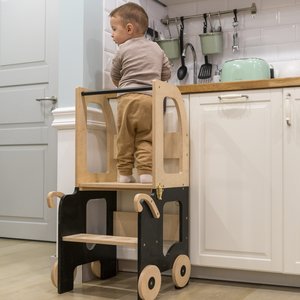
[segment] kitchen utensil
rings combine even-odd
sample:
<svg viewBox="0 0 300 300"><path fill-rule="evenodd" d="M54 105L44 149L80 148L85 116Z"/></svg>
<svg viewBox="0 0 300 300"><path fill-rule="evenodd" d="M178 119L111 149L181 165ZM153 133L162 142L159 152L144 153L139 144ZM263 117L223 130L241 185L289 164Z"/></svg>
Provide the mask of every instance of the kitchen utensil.
<svg viewBox="0 0 300 300"><path fill-rule="evenodd" d="M200 70L198 76L198 78L204 80L202 79L207 79L211 78L212 66L213 65L208 62L208 57L206 54L204 57L205 63L201 65ZM207 14L205 14L203 15L204 19L203 28L203 32L204 34L207 33Z"/></svg>
<svg viewBox="0 0 300 300"><path fill-rule="evenodd" d="M148 27L147 31L146 32L146 36L149 40L156 41L158 38L159 37L159 33L155 30L155 28Z"/></svg>
<svg viewBox="0 0 300 300"><path fill-rule="evenodd" d="M158 36L156 36L156 29L155 22L153 19L153 30L152 41L155 41L156 40Z"/></svg>
<svg viewBox="0 0 300 300"><path fill-rule="evenodd" d="M219 26L216 31L221 32L222 31L221 18L220 12L218 12L218 14Z"/></svg>
<svg viewBox="0 0 300 300"><path fill-rule="evenodd" d="M242 59L227 60L223 65L221 75L221 81L224 82L232 81L249 80L253 80L270 79L270 67L268 63L264 60L259 58L240 58Z"/></svg>
<svg viewBox="0 0 300 300"><path fill-rule="evenodd" d="M167 23L167 27L169 35L169 39L172 39L171 33L169 25L169 20Z"/></svg>
<svg viewBox="0 0 300 300"><path fill-rule="evenodd" d="M210 27L210 32L214 32L214 28L212 24L211 18L211 14L209 12L208 14L208 19Z"/></svg>
<svg viewBox="0 0 300 300"><path fill-rule="evenodd" d="M181 65L177 71L177 76L179 80L183 80L187 73L187 68L185 65L185 57L182 55L183 51L184 44L183 40L184 28L184 18L182 17L179 19L181 20L180 33L180 38L179 36L180 42L180 49L181 61Z"/></svg>
<svg viewBox="0 0 300 300"><path fill-rule="evenodd" d="M239 45L238 28L237 11L237 9L234 9L233 12L234 13L233 26L234 31L233 34L233 39L232 52L235 53L239 51Z"/></svg>
<svg viewBox="0 0 300 300"><path fill-rule="evenodd" d="M175 24L178 36L180 36L180 34L179 25L178 25L180 21L180 18L179 20L176 16L175 19Z"/></svg>

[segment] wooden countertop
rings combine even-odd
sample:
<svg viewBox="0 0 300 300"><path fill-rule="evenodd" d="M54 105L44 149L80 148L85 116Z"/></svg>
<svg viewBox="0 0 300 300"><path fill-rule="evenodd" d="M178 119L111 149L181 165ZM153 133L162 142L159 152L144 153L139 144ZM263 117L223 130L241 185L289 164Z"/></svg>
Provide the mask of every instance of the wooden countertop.
<svg viewBox="0 0 300 300"><path fill-rule="evenodd" d="M178 87L182 94L202 93L209 92L230 91L243 90L260 89L277 88L296 87L300 87L300 77L292 77L288 78L279 78L267 80L261 80L241 81L231 82L217 83L199 84L179 85Z"/></svg>

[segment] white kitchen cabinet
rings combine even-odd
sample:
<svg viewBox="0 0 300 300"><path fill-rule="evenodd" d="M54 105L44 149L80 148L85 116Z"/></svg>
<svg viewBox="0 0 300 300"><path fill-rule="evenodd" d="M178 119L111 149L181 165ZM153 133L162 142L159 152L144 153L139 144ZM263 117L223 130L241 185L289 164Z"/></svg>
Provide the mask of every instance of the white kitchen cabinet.
<svg viewBox="0 0 300 300"><path fill-rule="evenodd" d="M190 95L190 133L191 147L190 220L190 252L192 265L201 266L273 272L283 272L283 191L283 171L283 120L282 89L261 90L236 92L194 94ZM300 253L299 248L292 251L300 263ZM290 236L290 244L294 237ZM292 213L297 213L291 209Z"/></svg>
<svg viewBox="0 0 300 300"><path fill-rule="evenodd" d="M283 165L284 193L284 272L292 274L300 274L300 88L289 88L283 90L283 97L284 113L283 117L284 125L284 163Z"/></svg>

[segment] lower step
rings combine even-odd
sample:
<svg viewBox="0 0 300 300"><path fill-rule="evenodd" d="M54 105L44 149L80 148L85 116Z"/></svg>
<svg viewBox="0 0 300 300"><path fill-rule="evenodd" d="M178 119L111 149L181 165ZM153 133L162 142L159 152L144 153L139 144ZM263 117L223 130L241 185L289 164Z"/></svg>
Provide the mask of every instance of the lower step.
<svg viewBox="0 0 300 300"><path fill-rule="evenodd" d="M71 242L84 243L102 244L109 245L123 246L132 247L137 247L137 245L138 241L136 237L125 237L121 236L103 235L80 233L81 234L76 234L63 237L63 241Z"/></svg>

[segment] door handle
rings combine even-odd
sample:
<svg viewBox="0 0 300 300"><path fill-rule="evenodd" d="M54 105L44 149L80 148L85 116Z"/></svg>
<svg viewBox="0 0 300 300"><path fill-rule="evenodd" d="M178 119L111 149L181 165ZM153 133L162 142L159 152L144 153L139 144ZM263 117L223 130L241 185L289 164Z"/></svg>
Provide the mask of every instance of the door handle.
<svg viewBox="0 0 300 300"><path fill-rule="evenodd" d="M52 96L50 97L38 98L35 100L40 102L41 101L52 101L53 105L54 104L57 102L57 98L54 96Z"/></svg>
<svg viewBox="0 0 300 300"><path fill-rule="evenodd" d="M46 101L50 101L52 102L52 106L51 111L55 109L55 104L56 104L58 100L57 97L53 96L50 97L38 98L35 100L39 102Z"/></svg>

